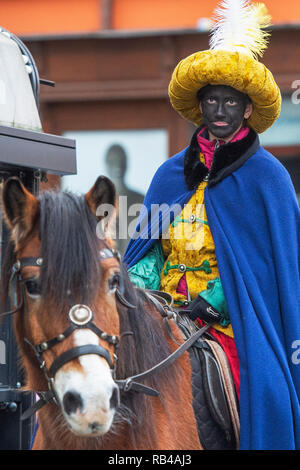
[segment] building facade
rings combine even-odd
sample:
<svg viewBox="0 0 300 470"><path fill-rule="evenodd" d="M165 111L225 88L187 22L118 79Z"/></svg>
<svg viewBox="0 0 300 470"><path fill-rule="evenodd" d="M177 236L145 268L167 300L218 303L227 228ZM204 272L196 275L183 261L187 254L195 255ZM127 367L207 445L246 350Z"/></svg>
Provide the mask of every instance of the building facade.
<svg viewBox="0 0 300 470"><path fill-rule="evenodd" d="M175 113L169 103L167 91L172 72L179 60L196 51L208 48L209 35L207 22L217 4L216 0L201 1L197 0L142 0L85 0L84 5L77 0L51 1L38 2L34 0L4 0L2 21L8 20L2 26L20 36L30 50L35 60L41 77L55 82L55 88L42 85L40 93L40 111L44 132L74 137L78 143L78 176L67 182L72 188L85 189L98 173L107 173L105 162L106 155L112 145L121 145L128 159L126 184L133 190L143 193L160 162L174 154L186 146L194 128ZM272 72L281 89L283 100L282 113L277 123L261 137L262 144L284 163L291 174L296 190L300 192L300 3L294 0L287 0L286 8L282 10L282 2L265 0L274 20L270 45L262 60ZM13 16L16 6L23 3L25 18Z"/></svg>

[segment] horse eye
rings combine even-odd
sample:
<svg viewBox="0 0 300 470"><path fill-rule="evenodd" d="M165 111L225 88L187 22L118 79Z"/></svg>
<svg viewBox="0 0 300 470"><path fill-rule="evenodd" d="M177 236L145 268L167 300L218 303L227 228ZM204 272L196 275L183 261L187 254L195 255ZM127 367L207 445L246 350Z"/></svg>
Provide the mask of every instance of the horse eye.
<svg viewBox="0 0 300 470"><path fill-rule="evenodd" d="M118 273L114 273L114 275L110 278L108 282L109 286L109 291L114 292L120 285L120 275Z"/></svg>
<svg viewBox="0 0 300 470"><path fill-rule="evenodd" d="M36 279L30 279L24 282L25 284L28 295L32 298L36 298L40 297L41 293L40 284L38 280Z"/></svg>

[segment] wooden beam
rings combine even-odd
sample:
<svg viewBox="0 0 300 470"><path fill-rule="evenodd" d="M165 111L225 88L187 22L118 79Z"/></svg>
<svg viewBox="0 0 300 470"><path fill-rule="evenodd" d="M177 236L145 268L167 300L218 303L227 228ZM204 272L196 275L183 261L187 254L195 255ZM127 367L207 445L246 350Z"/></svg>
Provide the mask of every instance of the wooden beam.
<svg viewBox="0 0 300 470"><path fill-rule="evenodd" d="M291 146L265 146L264 148L279 159L292 159L299 158L300 154L300 145L295 145Z"/></svg>
<svg viewBox="0 0 300 470"><path fill-rule="evenodd" d="M47 103L71 101L75 102L79 101L107 101L126 100L131 99L135 100L156 99L168 99L168 82L159 78L154 79L120 80L103 81L74 82L57 83L55 88L45 87L41 90L40 103Z"/></svg>

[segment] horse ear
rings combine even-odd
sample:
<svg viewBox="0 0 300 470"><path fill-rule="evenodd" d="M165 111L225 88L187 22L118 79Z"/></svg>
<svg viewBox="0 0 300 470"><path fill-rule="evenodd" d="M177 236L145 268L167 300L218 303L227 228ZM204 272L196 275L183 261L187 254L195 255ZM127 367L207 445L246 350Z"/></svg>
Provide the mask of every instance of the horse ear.
<svg viewBox="0 0 300 470"><path fill-rule="evenodd" d="M12 231L12 237L16 244L21 241L20 240L25 238L33 227L34 222L38 209L38 201L23 185L17 177L11 177L6 181L4 185L2 198L3 202L3 208L4 218L8 226Z"/></svg>
<svg viewBox="0 0 300 470"><path fill-rule="evenodd" d="M115 209L116 205L116 192L115 187L111 180L104 176L99 176L94 185L90 190L85 196L87 202L91 211L100 219L107 215L107 212L109 212L109 208ZM106 209L103 211L99 210L101 206Z"/></svg>

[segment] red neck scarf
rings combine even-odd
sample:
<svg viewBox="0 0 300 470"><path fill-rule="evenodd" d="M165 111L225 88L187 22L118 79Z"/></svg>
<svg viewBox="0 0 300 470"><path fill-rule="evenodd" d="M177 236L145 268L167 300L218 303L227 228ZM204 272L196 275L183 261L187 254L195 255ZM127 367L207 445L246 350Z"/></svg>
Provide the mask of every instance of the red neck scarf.
<svg viewBox="0 0 300 470"><path fill-rule="evenodd" d="M197 135L197 140L200 147L201 151L204 156L205 160L205 165L210 169L212 164L214 152L216 146L217 140L210 141L203 136L207 128L204 126ZM231 143L241 140L247 136L250 130L248 127L242 127L230 142ZM224 145L226 141L220 140L217 142L221 145Z"/></svg>

